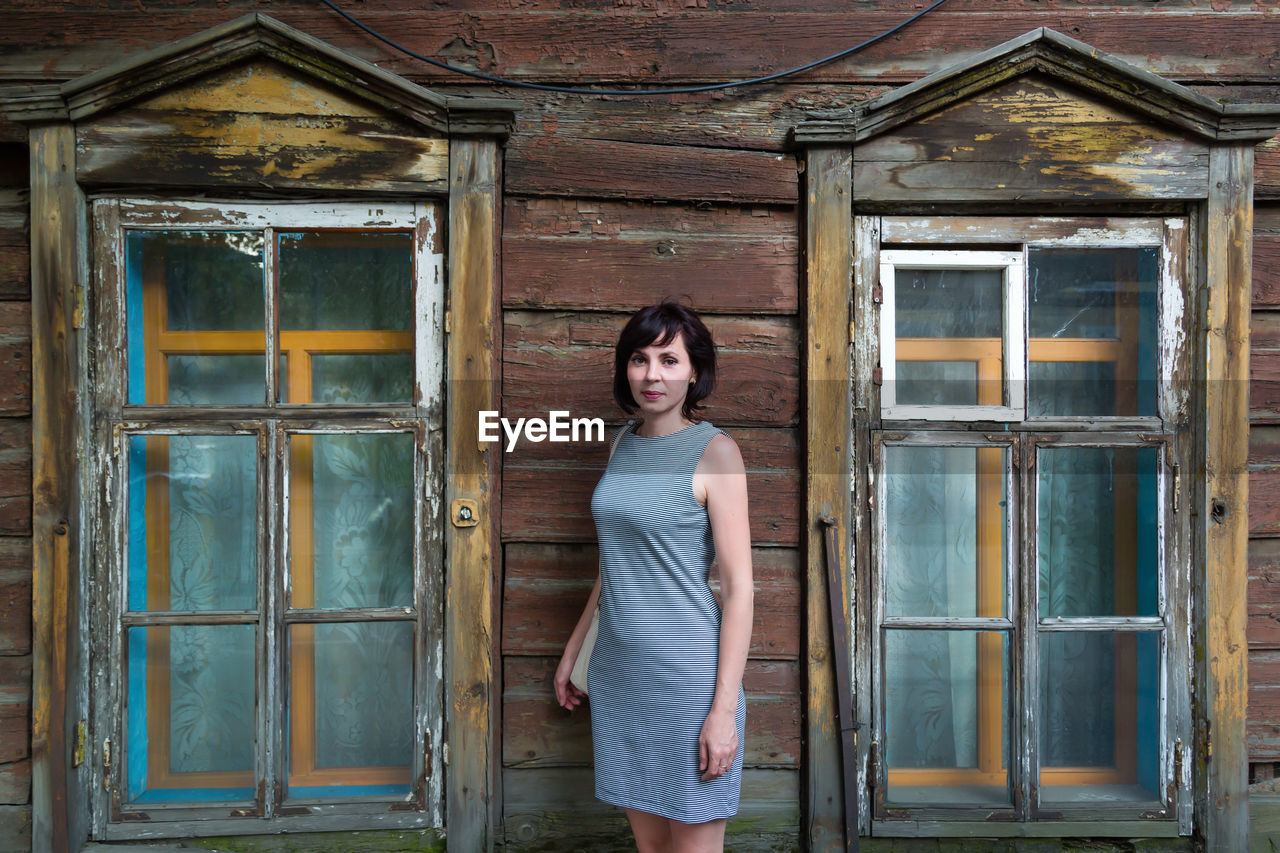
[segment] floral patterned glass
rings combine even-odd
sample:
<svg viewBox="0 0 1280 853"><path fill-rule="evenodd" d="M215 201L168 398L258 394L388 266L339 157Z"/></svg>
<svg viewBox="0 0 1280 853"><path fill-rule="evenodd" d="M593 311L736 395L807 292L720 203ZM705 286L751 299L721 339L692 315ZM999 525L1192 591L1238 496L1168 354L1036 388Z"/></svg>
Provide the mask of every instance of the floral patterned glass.
<svg viewBox="0 0 1280 853"><path fill-rule="evenodd" d="M1004 616L1005 605L1006 494L1005 475L1007 450L997 447L936 447L891 445L884 447L886 616L943 617Z"/></svg>
<svg viewBox="0 0 1280 853"><path fill-rule="evenodd" d="M1038 449L1037 551L1039 570L1039 605L1041 618L1065 617L1159 616L1158 489L1158 449L1154 447L1054 447Z"/></svg>
<svg viewBox="0 0 1280 853"><path fill-rule="evenodd" d="M289 708L289 797L301 798L408 795L413 751L413 624L409 622L345 623L295 624L289 630L289 654L291 665Z"/></svg>
<svg viewBox="0 0 1280 853"><path fill-rule="evenodd" d="M179 625L128 628L126 642L126 798L133 804L250 800L254 798L255 708L255 627L251 625Z"/></svg>
<svg viewBox="0 0 1280 853"><path fill-rule="evenodd" d="M1008 766L1009 741L1008 636L999 632L919 630L886 630L885 635L885 698L886 738L885 758L888 770L887 802L900 805L1008 805L1011 801Z"/></svg>
<svg viewBox="0 0 1280 853"><path fill-rule="evenodd" d="M1042 803L1085 804L1144 801L1158 804L1160 771L1159 706L1161 669L1159 632L1046 631L1040 633L1040 797Z"/></svg>
<svg viewBox="0 0 1280 853"><path fill-rule="evenodd" d="M253 435L133 435L128 438L129 489L127 566L129 610L136 611L172 610L176 611L249 610L256 608L258 565L257 437Z"/></svg>
<svg viewBox="0 0 1280 853"><path fill-rule="evenodd" d="M406 433L296 435L290 436L290 499L291 607L337 608L409 606L413 604L414 478L413 435Z"/></svg>

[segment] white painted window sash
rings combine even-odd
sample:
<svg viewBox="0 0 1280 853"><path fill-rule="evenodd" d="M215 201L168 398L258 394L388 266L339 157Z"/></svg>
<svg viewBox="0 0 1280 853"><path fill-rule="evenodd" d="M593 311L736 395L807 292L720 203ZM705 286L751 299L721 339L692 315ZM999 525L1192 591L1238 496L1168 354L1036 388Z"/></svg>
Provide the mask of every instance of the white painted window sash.
<svg viewBox="0 0 1280 853"><path fill-rule="evenodd" d="M881 397L883 417L887 419L955 421L985 420L1002 421L1021 421L1025 418L1026 404L1025 381L1026 375L1025 258L1023 252L948 250L887 250L880 251L880 279L883 297L880 312L880 336L882 379ZM1002 376L1004 405L947 406L943 405L898 404L896 398L897 361L896 356L896 271L900 269L997 269L1003 271L1003 363Z"/></svg>

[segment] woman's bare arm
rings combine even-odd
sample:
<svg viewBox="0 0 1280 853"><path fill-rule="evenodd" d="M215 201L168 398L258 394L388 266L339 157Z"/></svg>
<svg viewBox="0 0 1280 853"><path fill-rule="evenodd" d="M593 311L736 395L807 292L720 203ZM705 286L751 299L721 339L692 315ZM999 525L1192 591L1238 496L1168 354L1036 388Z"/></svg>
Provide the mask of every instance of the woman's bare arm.
<svg viewBox="0 0 1280 853"><path fill-rule="evenodd" d="M554 677L554 685L557 703L569 710L578 706L586 695L571 683L569 679L580 653L598 603L601 580L598 572L596 579L584 609L567 642Z"/></svg>
<svg viewBox="0 0 1280 853"><path fill-rule="evenodd" d="M709 444L695 472L695 494L706 502L720 574L722 614L716 687L711 709L703 728L700 744L700 766L704 780L722 775L737 755L738 741L735 717L739 692L749 647L753 616L753 582L747 488L745 469L738 446L727 435L718 434Z"/></svg>

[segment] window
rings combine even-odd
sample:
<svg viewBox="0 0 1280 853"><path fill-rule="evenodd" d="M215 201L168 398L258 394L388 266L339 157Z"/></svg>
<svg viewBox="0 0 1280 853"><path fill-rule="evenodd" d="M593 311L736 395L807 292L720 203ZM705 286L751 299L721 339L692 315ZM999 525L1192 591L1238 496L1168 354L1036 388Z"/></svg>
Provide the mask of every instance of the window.
<svg viewBox="0 0 1280 853"><path fill-rule="evenodd" d="M379 815L381 825L440 825L441 639L440 466L427 437L441 426L443 281L437 208L424 204L224 205L108 200L93 205L99 252L99 439L112 462L105 492L98 571L106 674L99 726L112 733L107 775L113 820L223 821L253 818L303 826L345 814Z"/></svg>
<svg viewBox="0 0 1280 853"><path fill-rule="evenodd" d="M862 283L879 303L878 327L861 333L880 348L880 402L871 435L873 562L873 785L875 820L1176 820L1184 785L1182 745L1188 738L1186 523L1179 511L1185 435L1184 377L1174 369L1183 357L1185 223L1181 220L947 220L885 217L880 223L879 279Z"/></svg>

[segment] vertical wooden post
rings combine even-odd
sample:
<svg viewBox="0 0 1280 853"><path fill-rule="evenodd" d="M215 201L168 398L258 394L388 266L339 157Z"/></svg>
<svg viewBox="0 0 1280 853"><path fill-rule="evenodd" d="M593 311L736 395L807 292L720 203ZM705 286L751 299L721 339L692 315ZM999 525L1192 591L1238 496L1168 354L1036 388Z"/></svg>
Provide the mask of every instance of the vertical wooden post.
<svg viewBox="0 0 1280 853"><path fill-rule="evenodd" d="M1253 148L1245 144L1211 148L1207 210L1205 279L1208 295L1206 361L1206 479L1200 514L1204 535L1205 568L1202 637L1205 664L1203 704L1208 742L1200 745L1206 764L1203 827L1207 850L1248 850L1248 760L1246 740L1247 667L1247 455L1253 163Z"/></svg>
<svg viewBox="0 0 1280 853"><path fill-rule="evenodd" d="M499 520L493 475L497 466L478 439L478 411L498 409L497 369L501 163L498 144L494 139L459 138L450 142L449 306L451 320L447 348L447 428L448 456L446 480L446 640L445 645L447 737L448 754L446 832L451 848L480 851L493 849L492 816L494 789L494 682L493 555ZM460 500L475 501L470 515L479 521L472 526L459 526Z"/></svg>
<svg viewBox="0 0 1280 853"><path fill-rule="evenodd" d="M76 380L79 374L75 325L77 281L83 247L84 199L76 184L74 130L69 122L35 125L30 131L32 334L33 537L32 774L32 851L65 851L83 841L84 829L78 808L70 808L68 782L72 772L67 737L76 724L68 718L68 633L74 629L76 609L76 556L80 532L75 497L77 422Z"/></svg>
<svg viewBox="0 0 1280 853"><path fill-rule="evenodd" d="M847 567L851 511L851 390L849 335L852 262L852 150L848 144L814 146L806 150L806 312L805 373L807 384L805 421L806 435L806 661L807 671L806 716L807 771L806 850L842 850L844 846L840 746L824 564L823 528L818 519L828 515L837 521L839 564ZM843 603L848 625L848 573L843 573L845 586Z"/></svg>

